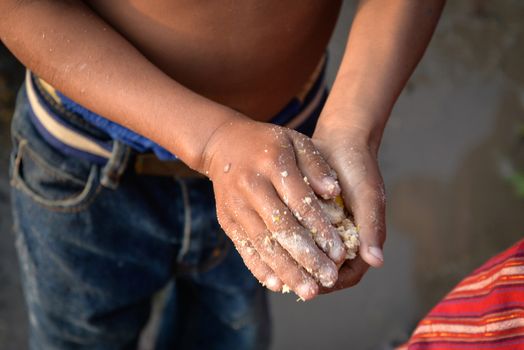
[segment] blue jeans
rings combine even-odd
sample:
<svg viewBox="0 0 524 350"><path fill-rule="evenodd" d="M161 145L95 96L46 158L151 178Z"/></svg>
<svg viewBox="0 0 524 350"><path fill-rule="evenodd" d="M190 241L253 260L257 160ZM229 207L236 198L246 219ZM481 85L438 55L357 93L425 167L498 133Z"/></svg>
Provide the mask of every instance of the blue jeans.
<svg viewBox="0 0 524 350"><path fill-rule="evenodd" d="M156 349L267 349L270 340L269 318L265 291L247 269L217 222L212 184L206 179L177 180L166 177L138 176L130 165L135 153L127 146L115 141L110 160L103 167L83 159L65 156L49 145L35 129L30 120L26 93L23 87L19 94L12 126L13 148L10 171L14 222L25 296L29 313L31 349L135 349L140 333L150 316L154 294L171 284L160 327Z"/></svg>

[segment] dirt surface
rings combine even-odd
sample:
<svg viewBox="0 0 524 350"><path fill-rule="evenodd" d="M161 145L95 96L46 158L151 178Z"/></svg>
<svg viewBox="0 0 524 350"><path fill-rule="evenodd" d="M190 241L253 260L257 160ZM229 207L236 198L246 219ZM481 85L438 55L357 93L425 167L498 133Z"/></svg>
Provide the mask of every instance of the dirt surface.
<svg viewBox="0 0 524 350"><path fill-rule="evenodd" d="M449 2L430 48L395 108L385 135L380 159L388 194L388 238L385 254L386 264L382 269L370 271L357 287L306 303L298 302L290 295L271 294L271 300L274 324L274 350L331 348L352 349L388 349L394 343L405 339L420 317L460 279L486 259L523 236L524 220L524 199L519 197L507 178L524 167L524 144L518 134L524 124L524 65L524 3L519 0L488 1L469 0ZM26 323L11 229L7 168L9 147L8 124L16 89L22 78L22 71L9 56L0 48L0 349L25 349ZM340 60L347 30L353 13L354 2L345 2L344 11L331 44L329 78L333 79L336 65Z"/></svg>

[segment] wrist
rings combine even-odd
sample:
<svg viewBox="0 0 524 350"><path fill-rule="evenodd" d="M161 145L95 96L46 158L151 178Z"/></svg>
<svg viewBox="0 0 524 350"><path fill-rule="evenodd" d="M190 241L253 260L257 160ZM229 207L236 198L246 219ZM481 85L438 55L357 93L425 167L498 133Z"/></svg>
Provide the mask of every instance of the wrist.
<svg viewBox="0 0 524 350"><path fill-rule="evenodd" d="M212 127L207 128L208 131L199 148L199 151L194 162L194 166L189 165L194 169L207 176L211 176L212 165L214 157L220 150L220 145L224 139L230 136L231 128L242 124L255 122L242 114L234 111L230 112L232 113L227 114L217 121L219 123L214 123Z"/></svg>
<svg viewBox="0 0 524 350"><path fill-rule="evenodd" d="M317 125L318 135L322 135L329 138L333 135L346 135L351 138L356 142L362 143L371 148L378 149L385 126L391 112L394 100L391 96L375 86L370 86L369 80L364 78L358 71L351 74L338 74L331 92L325 106L322 111L319 121Z"/></svg>
<svg viewBox="0 0 524 350"><path fill-rule="evenodd" d="M336 109L325 109L322 113L317 124L313 137L317 139L340 143L350 143L361 147L365 147L377 153L382 138L385 122L380 122L381 119L375 117L364 111L353 108L340 108Z"/></svg>

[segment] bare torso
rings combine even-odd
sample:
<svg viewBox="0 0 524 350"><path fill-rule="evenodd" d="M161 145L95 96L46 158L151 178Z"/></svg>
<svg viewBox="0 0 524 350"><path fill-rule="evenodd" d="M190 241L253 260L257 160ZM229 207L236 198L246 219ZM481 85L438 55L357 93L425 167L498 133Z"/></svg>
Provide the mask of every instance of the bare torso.
<svg viewBox="0 0 524 350"><path fill-rule="evenodd" d="M212 1L198 0L159 0L154 2L146 0L90 0L89 5L123 35L151 61L175 80L198 93L242 112L255 119L268 120L299 92L323 55L340 11L341 1L297 0L216 0Z"/></svg>

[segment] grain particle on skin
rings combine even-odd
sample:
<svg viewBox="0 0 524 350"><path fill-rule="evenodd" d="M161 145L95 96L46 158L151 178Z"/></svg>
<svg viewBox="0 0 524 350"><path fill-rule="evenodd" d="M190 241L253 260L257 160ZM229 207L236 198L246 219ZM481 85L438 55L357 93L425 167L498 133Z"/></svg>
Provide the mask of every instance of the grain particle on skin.
<svg viewBox="0 0 524 350"><path fill-rule="evenodd" d="M282 171L281 174L281 176L285 178L286 177L289 175L287 171Z"/></svg>
<svg viewBox="0 0 524 350"><path fill-rule="evenodd" d="M277 210L274 210L272 214L272 219L273 223L279 223L281 220L280 212L277 208Z"/></svg>
<svg viewBox="0 0 524 350"><path fill-rule="evenodd" d="M333 192L336 186L335 183L331 183L329 184L328 184L327 188L329 192Z"/></svg>

